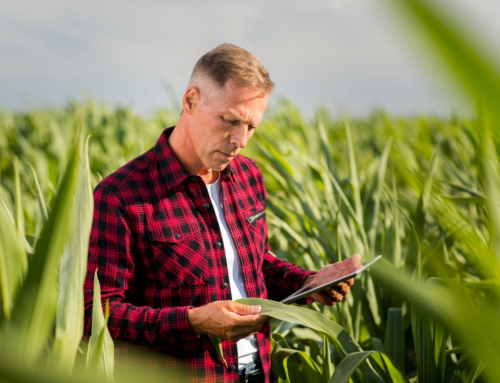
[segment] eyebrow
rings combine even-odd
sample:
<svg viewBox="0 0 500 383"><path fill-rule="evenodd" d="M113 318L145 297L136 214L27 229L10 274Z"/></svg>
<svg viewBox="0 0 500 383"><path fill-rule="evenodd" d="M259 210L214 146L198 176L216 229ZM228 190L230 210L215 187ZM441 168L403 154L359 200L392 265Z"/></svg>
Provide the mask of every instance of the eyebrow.
<svg viewBox="0 0 500 383"><path fill-rule="evenodd" d="M232 110L228 110L227 112L224 112L224 114L229 114L232 116L237 118L239 120L237 121L242 121L246 123L250 126L255 128L261 123L255 124L253 124L250 120L246 120L238 113Z"/></svg>

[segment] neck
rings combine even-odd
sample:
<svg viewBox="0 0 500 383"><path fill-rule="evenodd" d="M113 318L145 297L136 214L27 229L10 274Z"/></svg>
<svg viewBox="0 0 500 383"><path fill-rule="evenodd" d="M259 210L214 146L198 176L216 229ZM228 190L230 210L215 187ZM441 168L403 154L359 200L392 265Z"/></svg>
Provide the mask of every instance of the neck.
<svg viewBox="0 0 500 383"><path fill-rule="evenodd" d="M168 139L168 144L183 167L192 175L199 175L206 184L210 184L216 182L219 177L219 171L213 170L208 168L196 157L194 147L192 142L188 136L186 123L182 116L181 116L175 128Z"/></svg>

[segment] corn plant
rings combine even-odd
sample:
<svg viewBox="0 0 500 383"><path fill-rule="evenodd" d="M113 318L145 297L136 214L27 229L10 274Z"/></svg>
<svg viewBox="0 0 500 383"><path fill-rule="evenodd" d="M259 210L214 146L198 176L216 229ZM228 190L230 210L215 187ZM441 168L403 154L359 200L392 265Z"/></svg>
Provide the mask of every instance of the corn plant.
<svg viewBox="0 0 500 383"><path fill-rule="evenodd" d="M499 280L500 234L498 138L500 71L470 41L458 25L423 0L387 3L404 10L443 61L477 103L477 116L442 118L427 116L396 119L379 110L366 119L333 119L321 108L313 120L305 121L291 104L283 101L259 128L245 153L256 158L264 173L268 196L268 218L271 248L278 256L314 270L358 252L367 260L381 253L385 262L360 276L345 301L331 308L311 307L285 307L274 302L248 300L243 302L262 305L265 313L275 318L272 337L272 369L277 381L352 382L468 382L495 381L499 373ZM89 182L94 185L105 175L152 146L163 127L174 124L178 110L160 111L148 121L125 109L109 110L90 101L83 105L70 105L65 109L32 111L22 114L0 112L0 198L0 335L4 351L0 351L0 377L6 381L69 381L88 366L84 379L95 379L89 371L100 371L100 379L111 378L111 346L105 330L106 310L94 310L96 327L89 347L80 341L83 302L77 287L84 269L85 233L92 212ZM80 165L83 141L70 145L75 109L85 109L91 156ZM42 374L34 375L39 366L51 366ZM95 302L100 302L97 283ZM60 148L71 145L69 153Z"/></svg>
<svg viewBox="0 0 500 383"><path fill-rule="evenodd" d="M93 208L93 201L88 160L88 140L84 150L83 129L79 127L70 152L68 163L50 207L46 206L39 188L38 192L39 204L44 223L39 236L33 240L33 249L26 243L18 160L15 161L15 215L10 212L4 200L0 203L0 273L1 277L0 290L0 337L3 348L1 355L3 368L0 372L3 381L8 379L9 369L21 368L28 376L44 363L53 371L66 376L72 373L79 350L83 329L83 283L86 270L86 260ZM107 361L114 347L112 343L89 349L89 359L94 361L90 364L93 370ZM107 333L102 311L95 310L95 321L94 333ZM107 366L104 370L108 371L113 366ZM95 298L100 302L100 297L98 293ZM100 359L93 356L100 353Z"/></svg>

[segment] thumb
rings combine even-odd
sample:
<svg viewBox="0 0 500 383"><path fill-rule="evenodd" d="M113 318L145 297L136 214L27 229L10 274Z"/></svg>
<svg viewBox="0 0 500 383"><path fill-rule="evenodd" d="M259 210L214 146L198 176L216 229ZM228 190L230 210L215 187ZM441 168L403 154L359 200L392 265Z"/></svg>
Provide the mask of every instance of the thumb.
<svg viewBox="0 0 500 383"><path fill-rule="evenodd" d="M234 303L234 307L235 311L234 312L240 315L250 315L257 314L261 312L261 306L259 305L255 306L243 305L245 304Z"/></svg>
<svg viewBox="0 0 500 383"><path fill-rule="evenodd" d="M360 261L361 260L361 256L358 254L354 254L347 258L343 261L342 262L345 267L349 267L357 265Z"/></svg>

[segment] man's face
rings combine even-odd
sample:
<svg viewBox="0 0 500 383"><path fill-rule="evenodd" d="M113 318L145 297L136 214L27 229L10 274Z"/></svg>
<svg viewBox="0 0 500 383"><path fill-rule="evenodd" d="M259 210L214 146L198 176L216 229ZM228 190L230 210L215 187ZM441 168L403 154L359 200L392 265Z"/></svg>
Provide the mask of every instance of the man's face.
<svg viewBox="0 0 500 383"><path fill-rule="evenodd" d="M245 88L237 87L230 79L224 87L223 94L208 105L203 102L205 96L201 93L201 101L196 106L192 114L193 118L189 128L191 139L195 152L202 167L214 170L223 170L229 163L247 144L257 127L261 123L263 115L267 106L268 97L250 87Z"/></svg>

